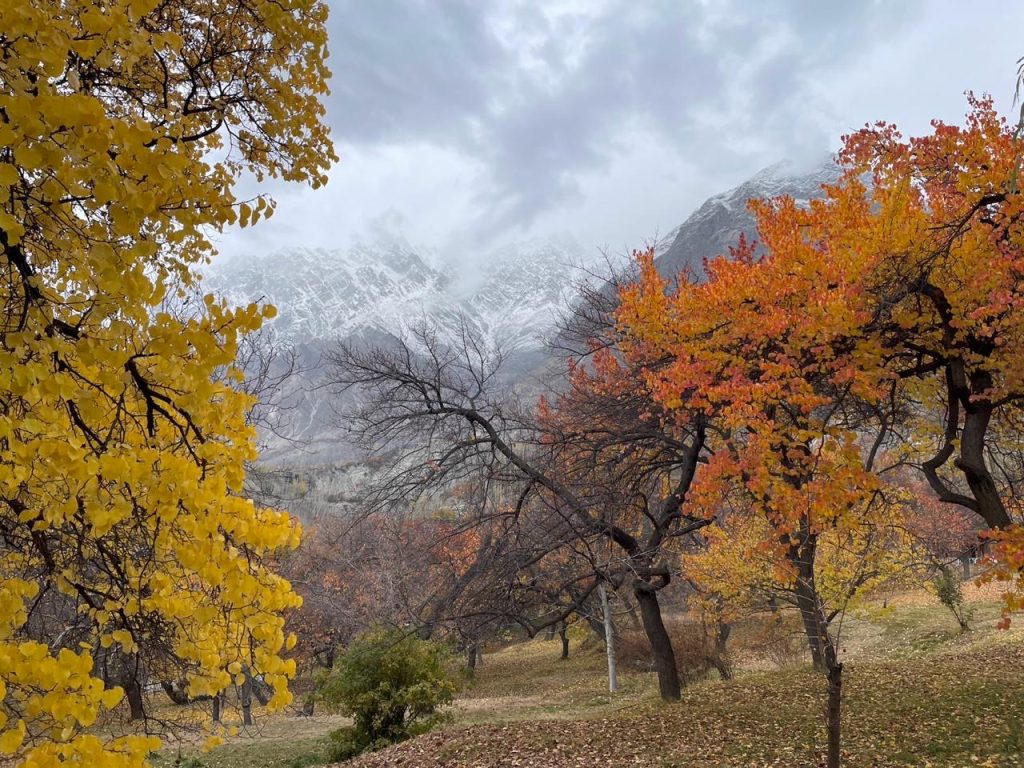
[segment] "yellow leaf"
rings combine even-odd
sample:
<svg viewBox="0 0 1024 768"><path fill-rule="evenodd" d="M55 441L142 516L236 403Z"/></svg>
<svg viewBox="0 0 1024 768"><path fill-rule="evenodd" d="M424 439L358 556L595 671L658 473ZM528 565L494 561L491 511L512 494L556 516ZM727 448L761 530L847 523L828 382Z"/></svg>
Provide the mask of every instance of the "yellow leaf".
<svg viewBox="0 0 1024 768"><path fill-rule="evenodd" d="M15 753L19 748L23 742L26 731L25 725L23 720L18 720L15 728L7 731L0 738L0 754L10 755Z"/></svg>
<svg viewBox="0 0 1024 768"><path fill-rule="evenodd" d="M16 166L4 163L0 165L0 185L10 186L15 184L20 180Z"/></svg>
<svg viewBox="0 0 1024 768"><path fill-rule="evenodd" d="M112 709L116 707L122 700L124 696L124 690L120 687L115 687L107 690L101 695L101 700L105 708Z"/></svg>

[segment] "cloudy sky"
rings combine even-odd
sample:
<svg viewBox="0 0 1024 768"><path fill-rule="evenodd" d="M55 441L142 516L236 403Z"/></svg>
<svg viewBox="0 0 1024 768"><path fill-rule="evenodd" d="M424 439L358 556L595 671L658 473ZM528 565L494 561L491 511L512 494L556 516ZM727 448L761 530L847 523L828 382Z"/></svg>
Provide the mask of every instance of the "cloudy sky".
<svg viewBox="0 0 1024 768"><path fill-rule="evenodd" d="M979 5L961 0L791 0L505 0L328 0L332 80L327 114L341 159L324 189L273 188L280 207L271 222L220 238L221 252L234 256L306 246L335 248L384 228L454 258L472 259L500 243L524 237L569 234L586 248L622 252L674 228L710 194L729 188L782 157L806 163L837 147L840 135L876 119L892 120L911 134L926 131L931 118L958 121L966 109L963 91L990 92L1004 111L1011 111L1016 59L1024 54L1024 2L995 0Z"/></svg>

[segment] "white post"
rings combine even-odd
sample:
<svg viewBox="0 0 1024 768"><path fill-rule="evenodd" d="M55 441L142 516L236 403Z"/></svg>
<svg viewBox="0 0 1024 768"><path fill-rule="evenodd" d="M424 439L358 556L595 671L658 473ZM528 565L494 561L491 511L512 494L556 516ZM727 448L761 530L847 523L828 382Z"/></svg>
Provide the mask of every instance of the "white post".
<svg viewBox="0 0 1024 768"><path fill-rule="evenodd" d="M598 587L604 618L604 630L606 642L609 686L610 692L616 692L618 688L617 668L615 648L614 628L609 601L605 585L602 581Z"/></svg>

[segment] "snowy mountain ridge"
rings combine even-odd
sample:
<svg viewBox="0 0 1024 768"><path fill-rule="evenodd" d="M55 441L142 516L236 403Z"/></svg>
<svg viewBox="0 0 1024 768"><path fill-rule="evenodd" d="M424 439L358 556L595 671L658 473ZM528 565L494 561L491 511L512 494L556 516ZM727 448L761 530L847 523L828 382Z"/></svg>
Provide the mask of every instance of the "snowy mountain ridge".
<svg viewBox="0 0 1024 768"><path fill-rule="evenodd" d="M389 336L405 336L424 320L435 328L442 341L456 344L463 321L477 340L490 347L499 346L507 353L502 384L515 387L528 384L539 371L559 369L562 364L543 343L557 332L557 322L573 299L573 287L589 274L603 274L607 266L598 252L589 253L568 239L539 239L507 244L461 264L443 261L436 253L415 249L401 238L378 232L374 238L345 249L302 249L217 262L206 271L204 284L237 304L266 299L279 309L272 332L297 350L304 371L288 383L281 432L267 437L264 459L281 465L314 464L360 459L337 415L344 403L325 395L323 359L334 343L347 340L379 343ZM746 204L748 199L787 195L802 203L823 195L821 186L838 178L839 167L829 161L805 173L784 162L771 166L731 190L710 197L662 242L655 259L656 268L669 278L684 270L700 275L704 258L726 253L742 234L755 235L755 224Z"/></svg>
<svg viewBox="0 0 1024 768"><path fill-rule="evenodd" d="M568 240L534 240L513 244L487 256L480 274L468 280L464 270L450 264L431 265L419 252L398 238L381 239L375 242L358 244L348 249L300 249L215 263L203 278L208 287L234 301L266 300L278 307L278 317L272 322L277 335L294 343L337 340L371 332L400 335L425 320L443 329L454 329L462 317L486 342L511 347L535 345L552 329L578 275L578 267L585 262L583 249Z"/></svg>
<svg viewBox="0 0 1024 768"><path fill-rule="evenodd" d="M737 244L741 232L749 238L756 234L755 222L747 207L749 199L790 196L799 204L806 204L809 200L823 197L822 185L835 182L840 174L840 169L831 158L824 158L821 163L809 169L799 168L789 161L781 161L763 169L746 181L727 191L711 196L676 229L665 238L667 245L655 261L663 275L673 275L686 269L699 274L703 267L703 259L727 253L729 247Z"/></svg>

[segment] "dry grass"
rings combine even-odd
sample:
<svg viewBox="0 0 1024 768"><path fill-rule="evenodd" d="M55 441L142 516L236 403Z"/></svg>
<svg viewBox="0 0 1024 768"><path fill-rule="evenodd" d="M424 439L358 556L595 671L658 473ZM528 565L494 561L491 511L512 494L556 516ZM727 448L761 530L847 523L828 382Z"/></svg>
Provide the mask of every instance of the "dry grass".
<svg viewBox="0 0 1024 768"><path fill-rule="evenodd" d="M452 728L352 761L352 768L385 768L391 766L441 766L456 768L540 765L549 766L608 766L645 765L681 768L821 765L825 742L822 714L824 695L823 677L806 668L744 673L730 683L706 680L687 687L680 704L662 705L649 697L597 716L577 709L550 720L531 719ZM844 724L848 768L1011 766L1024 766L1024 630L1011 633L983 632L911 659L853 657L847 661Z"/></svg>
<svg viewBox="0 0 1024 768"><path fill-rule="evenodd" d="M754 623L736 629L733 640L739 679L724 684L711 675L687 687L681 704L665 706L658 700L654 673L627 668L620 670L621 692L608 694L604 650L581 632L573 636L570 659L560 661L560 642L536 639L487 655L475 678L458 697L452 724L439 731L352 762L352 768L415 767L622 765L689 766L817 766L823 746L822 680L801 661L804 647L797 643L795 665L765 646ZM932 597L920 592L894 595L853 612L846 618L840 639L847 673L845 726L850 768L910 766L1024 766L1024 617L1008 633L993 628L999 609L996 590L968 587L964 593L975 611L975 631L961 635L953 618ZM333 715L304 718L283 714L259 718L259 727L198 758L206 768L280 768L316 765L323 761L325 735L343 721ZM162 766L173 765L174 749L164 751Z"/></svg>
<svg viewBox="0 0 1024 768"><path fill-rule="evenodd" d="M582 633L573 633L569 659L560 660L560 642L540 639L514 645L494 654L488 654L482 667L478 667L475 679L468 683L456 703L456 722L460 725L523 720L570 719L600 717L656 699L654 675L650 672L624 669L619 672L620 691L613 697L608 691L606 660L603 648L599 648Z"/></svg>

